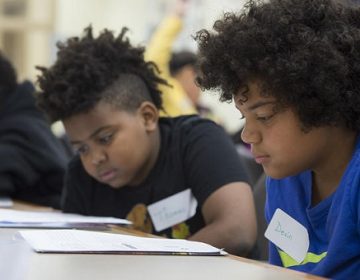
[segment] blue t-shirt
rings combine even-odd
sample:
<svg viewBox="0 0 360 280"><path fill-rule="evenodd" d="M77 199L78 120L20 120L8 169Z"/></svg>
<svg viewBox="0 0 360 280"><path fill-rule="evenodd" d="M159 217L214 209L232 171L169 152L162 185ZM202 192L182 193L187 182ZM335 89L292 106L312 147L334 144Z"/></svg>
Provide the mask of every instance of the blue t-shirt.
<svg viewBox="0 0 360 280"><path fill-rule="evenodd" d="M306 171L296 176L276 180L271 178L267 178L267 198L265 211L267 222L269 223L276 209L281 209L304 226L308 230L310 244L305 260L299 264L287 254L270 242L269 262L273 264L296 270L331 278L342 279L360 279L360 137L358 137L356 149L340 183L335 192L315 206L311 207L311 196L312 178L311 171Z"/></svg>

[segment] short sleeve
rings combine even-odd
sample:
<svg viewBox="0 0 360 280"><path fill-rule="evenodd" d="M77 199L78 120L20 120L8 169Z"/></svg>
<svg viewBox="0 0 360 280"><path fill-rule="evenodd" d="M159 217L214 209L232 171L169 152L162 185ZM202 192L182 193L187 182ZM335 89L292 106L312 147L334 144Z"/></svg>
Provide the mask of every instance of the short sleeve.
<svg viewBox="0 0 360 280"><path fill-rule="evenodd" d="M186 179L192 190L200 205L202 205L209 195L221 187L230 183L244 181L248 179L240 160L240 156L237 152L233 143L230 138L221 127L209 120L195 121L188 125L185 135L186 142L183 146L184 160L184 168Z"/></svg>

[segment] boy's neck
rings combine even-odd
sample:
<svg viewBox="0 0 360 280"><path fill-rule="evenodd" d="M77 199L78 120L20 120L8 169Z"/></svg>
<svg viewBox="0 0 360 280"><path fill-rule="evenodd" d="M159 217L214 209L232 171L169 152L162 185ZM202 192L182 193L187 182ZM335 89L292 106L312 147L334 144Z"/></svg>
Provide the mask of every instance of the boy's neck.
<svg viewBox="0 0 360 280"><path fill-rule="evenodd" d="M157 163L160 152L161 144L161 135L159 125L155 131L154 130L152 137L148 140L152 142L152 151L145 166L144 167L138 175L139 179L138 181L131 185L135 187L143 183L149 176L156 164Z"/></svg>
<svg viewBox="0 0 360 280"><path fill-rule="evenodd" d="M332 149L330 150L328 155L321 167L312 171L312 205L314 206L332 194L336 190L339 185L347 167L352 157L355 148L357 136L356 132L338 128L340 129L336 129L331 140Z"/></svg>

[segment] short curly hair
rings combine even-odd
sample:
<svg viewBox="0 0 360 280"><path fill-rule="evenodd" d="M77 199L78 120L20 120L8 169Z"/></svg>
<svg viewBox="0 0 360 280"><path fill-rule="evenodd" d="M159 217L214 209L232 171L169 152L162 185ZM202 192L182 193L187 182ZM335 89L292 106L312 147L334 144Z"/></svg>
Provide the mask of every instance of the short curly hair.
<svg viewBox="0 0 360 280"><path fill-rule="evenodd" d="M217 20L213 27L214 31L200 30L195 36L199 49L199 73L196 82L204 89L219 91L221 101L231 102L234 95L252 81L261 81L264 90L262 94L270 94L281 104L294 109L305 128L325 126L343 126L359 131L360 125L360 10L353 5L347 4L343 1L325 0L271 0L266 2L258 1L248 1L240 13L226 13L221 20Z"/></svg>
<svg viewBox="0 0 360 280"><path fill-rule="evenodd" d="M137 109L143 101L152 101L158 109L162 109L161 93L157 87L161 84L168 84L158 76L159 71L155 64L144 60L144 47L133 47L125 35L128 30L125 26L116 38L111 31L104 29L96 39L93 35L92 26L85 28L83 36L70 38L63 43L57 43L58 50L56 62L50 68L36 67L42 72L37 81L41 90L37 94L38 105L49 117L51 121L62 120L77 114L87 112L95 107L99 101L104 100L120 109L129 111Z"/></svg>

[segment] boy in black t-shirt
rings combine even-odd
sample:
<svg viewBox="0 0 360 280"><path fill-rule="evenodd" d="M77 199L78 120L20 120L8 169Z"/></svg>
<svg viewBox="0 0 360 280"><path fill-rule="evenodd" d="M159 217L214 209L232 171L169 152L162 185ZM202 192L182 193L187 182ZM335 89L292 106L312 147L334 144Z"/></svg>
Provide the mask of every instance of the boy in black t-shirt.
<svg viewBox="0 0 360 280"><path fill-rule="evenodd" d="M57 61L51 68L40 68L42 74L39 80L41 91L38 96L39 104L53 120L62 120L70 140L78 154L69 165L63 200L63 211L89 215L112 216L131 219L137 229L171 237L203 241L237 254L246 255L252 247L256 238L256 224L252 193L234 148L223 130L214 123L194 116L174 118L159 118L162 102L158 86L167 82L158 77L156 66L150 62L145 62L143 57L144 49L131 46L125 34L126 28L116 37L108 30L103 31L97 38L93 37L92 28L87 28L83 37L68 39L64 44L58 44L59 49Z"/></svg>

